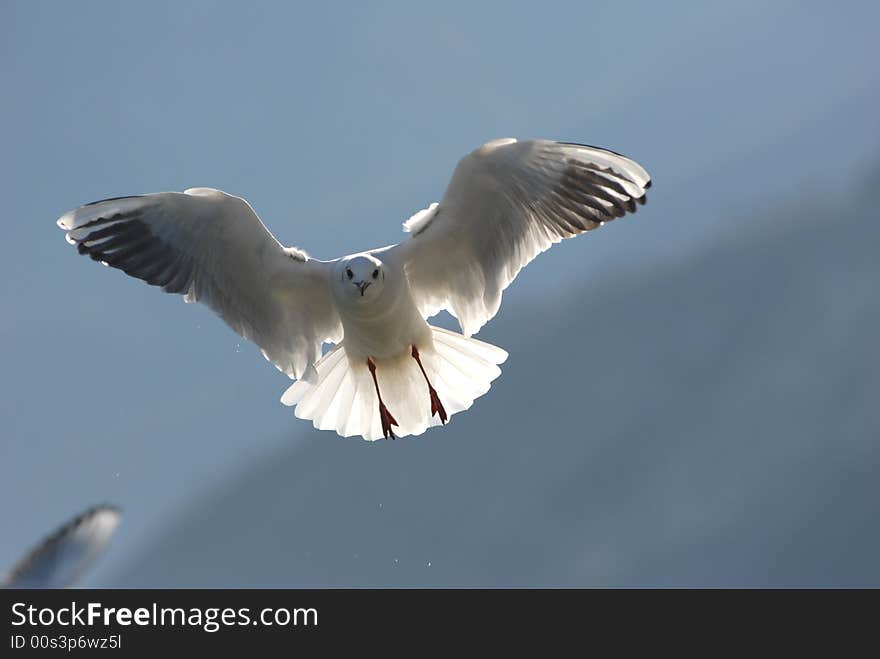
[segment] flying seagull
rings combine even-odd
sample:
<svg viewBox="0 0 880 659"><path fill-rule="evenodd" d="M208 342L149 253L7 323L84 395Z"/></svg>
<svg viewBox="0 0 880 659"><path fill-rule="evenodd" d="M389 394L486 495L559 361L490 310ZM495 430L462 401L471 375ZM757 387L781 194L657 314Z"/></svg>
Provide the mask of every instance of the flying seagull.
<svg viewBox="0 0 880 659"><path fill-rule="evenodd" d="M412 237L401 243L325 261L312 258L300 248L281 246L244 199L209 187L108 199L68 211L57 222L78 252L193 302L203 301L243 337L257 343L265 357L295 381L282 396L281 403L295 407L295 416L313 421L314 427L369 440L419 434L469 407L489 389L507 355L505 350L470 337L498 312L503 291L527 263L558 241L591 230L644 204L651 177L638 163L612 151L580 144L506 138L488 142L461 159L441 201L413 215L402 226ZM459 320L461 334L429 325L426 320L445 308ZM323 343L336 344L322 356Z"/></svg>
<svg viewBox="0 0 880 659"><path fill-rule="evenodd" d="M89 509L66 523L44 540L21 559L0 582L1 588L64 588L75 584L101 554L121 520L121 511L113 506L101 505Z"/></svg>

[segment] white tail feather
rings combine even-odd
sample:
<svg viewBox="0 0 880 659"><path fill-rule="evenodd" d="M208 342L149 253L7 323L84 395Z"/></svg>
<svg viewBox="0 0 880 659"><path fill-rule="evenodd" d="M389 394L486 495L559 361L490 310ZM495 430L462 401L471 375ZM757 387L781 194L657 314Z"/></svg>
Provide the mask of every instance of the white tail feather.
<svg viewBox="0 0 880 659"><path fill-rule="evenodd" d="M280 402L288 406L296 406L295 414L298 418L311 419L317 429L332 430L345 437L359 435L370 441L383 438L376 392L366 363L353 363L348 359L343 341L314 365L318 376L313 384L300 379L284 392ZM496 346L443 329L432 327L432 345L417 345L422 364L449 417L470 407L476 398L486 393L501 371L498 365L505 361L507 353ZM431 416L427 384L415 360L408 352L398 357L376 362L376 374L383 400L399 425L393 429L398 437L421 434L428 428L441 423L438 415Z"/></svg>

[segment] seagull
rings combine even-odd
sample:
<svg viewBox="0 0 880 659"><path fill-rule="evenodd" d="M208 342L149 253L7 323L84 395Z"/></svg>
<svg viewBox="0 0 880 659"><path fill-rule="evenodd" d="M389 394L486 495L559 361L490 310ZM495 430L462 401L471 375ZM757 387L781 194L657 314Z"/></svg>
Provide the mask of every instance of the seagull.
<svg viewBox="0 0 880 659"><path fill-rule="evenodd" d="M56 222L80 253L192 302L205 302L237 333L259 345L265 358L295 381L280 400L318 429L371 440L417 435L434 426L443 425L489 390L508 354L500 348L472 337L500 308L502 293L523 267L556 242L595 229L644 205L651 180L645 169L631 159L607 149L573 143L505 138L487 142L459 160L443 198L402 223L409 240L327 261L311 258L302 248L281 246L245 199L209 187L106 199L68 211ZM459 321L460 333L429 325L426 320L445 309Z"/></svg>
<svg viewBox="0 0 880 659"><path fill-rule="evenodd" d="M32 589L39 588L65 588L75 584L103 552L106 545L121 521L121 512L116 506L100 505L89 509L67 522L28 553L0 580L0 588Z"/></svg>

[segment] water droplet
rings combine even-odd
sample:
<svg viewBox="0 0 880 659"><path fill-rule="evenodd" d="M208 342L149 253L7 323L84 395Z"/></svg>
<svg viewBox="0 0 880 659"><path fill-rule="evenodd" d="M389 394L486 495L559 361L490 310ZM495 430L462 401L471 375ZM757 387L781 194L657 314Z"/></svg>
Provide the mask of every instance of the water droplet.
<svg viewBox="0 0 880 659"><path fill-rule="evenodd" d="M240 344L236 344L234 348L234 352L239 353L241 350L241 346Z"/></svg>
<svg viewBox="0 0 880 659"><path fill-rule="evenodd" d="M398 558L394 558L394 564L397 565L399 563L399 559Z"/></svg>
<svg viewBox="0 0 880 659"><path fill-rule="evenodd" d="M429 560L427 563L427 567L431 568L432 564Z"/></svg>
<svg viewBox="0 0 880 659"><path fill-rule="evenodd" d="M379 503L378 506L381 510L383 508L383 504L381 503Z"/></svg>

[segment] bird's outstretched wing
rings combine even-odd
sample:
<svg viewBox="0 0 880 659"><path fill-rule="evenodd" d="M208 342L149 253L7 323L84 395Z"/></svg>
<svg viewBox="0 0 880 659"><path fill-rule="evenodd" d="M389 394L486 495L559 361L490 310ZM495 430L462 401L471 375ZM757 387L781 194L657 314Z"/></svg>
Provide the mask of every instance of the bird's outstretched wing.
<svg viewBox="0 0 880 659"><path fill-rule="evenodd" d="M76 245L79 252L171 293L181 293L187 302L202 301L220 315L234 331L259 345L266 357L290 377L310 379L324 341L338 341L342 334L341 323L333 305L329 288L329 264L311 259L300 249L283 247L266 228L246 200L210 188L193 188L182 193L168 192L98 201L68 212L57 221L66 232L68 241Z"/></svg>
<svg viewBox="0 0 880 659"><path fill-rule="evenodd" d="M0 582L0 588L20 588L24 589L47 588L65 588L75 583L104 550L105 546L115 531L121 519L121 511L115 507L103 505L92 508L66 523L22 558Z"/></svg>
<svg viewBox="0 0 880 659"><path fill-rule="evenodd" d="M498 312L502 292L525 265L556 242L590 230L632 211L645 202L650 176L640 165L621 155L595 147L541 140L519 142L513 139L499 139L485 144L459 161L442 201L413 216L403 227L414 236L393 249L404 264L411 289L423 315L429 316L444 308L457 317L465 335L472 335Z"/></svg>

